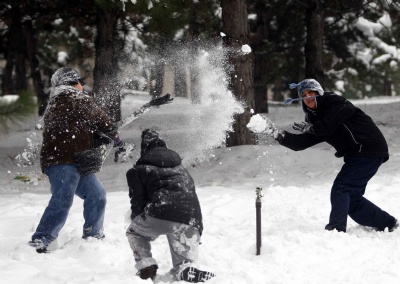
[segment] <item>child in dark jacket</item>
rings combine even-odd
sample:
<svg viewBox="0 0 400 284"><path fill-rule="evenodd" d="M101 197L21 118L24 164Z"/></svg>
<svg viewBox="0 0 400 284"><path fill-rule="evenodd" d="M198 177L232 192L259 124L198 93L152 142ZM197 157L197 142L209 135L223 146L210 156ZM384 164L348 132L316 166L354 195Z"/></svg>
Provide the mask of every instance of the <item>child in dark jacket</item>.
<svg viewBox="0 0 400 284"><path fill-rule="evenodd" d="M189 282L203 282L211 278L214 274L196 269L196 263L198 256L198 247L203 228L201 209L195 189L194 181L187 170L181 163L181 157L175 151L168 149L165 142L159 136L157 132L148 129L142 132L141 156L132 169L128 170L126 175L129 188L129 194L131 206L131 223L126 232L129 243L133 251L138 271L137 275L144 279L154 279L158 268L156 260L152 258L150 242L155 240L159 235L166 235L170 248L173 266L171 273L178 280L183 280Z"/></svg>

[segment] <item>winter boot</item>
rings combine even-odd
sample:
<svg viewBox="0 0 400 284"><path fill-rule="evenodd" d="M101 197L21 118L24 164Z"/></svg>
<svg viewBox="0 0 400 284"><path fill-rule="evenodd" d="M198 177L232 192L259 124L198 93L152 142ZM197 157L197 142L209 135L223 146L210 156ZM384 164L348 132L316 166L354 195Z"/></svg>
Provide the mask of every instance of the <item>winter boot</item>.
<svg viewBox="0 0 400 284"><path fill-rule="evenodd" d="M46 245L41 241L43 240L36 239L32 241L27 242L29 243L27 244L35 248L37 253L47 253L49 252Z"/></svg>
<svg viewBox="0 0 400 284"><path fill-rule="evenodd" d="M187 267L182 271L180 275L180 279L185 281L193 283L204 282L210 279L215 276L213 273L199 270L197 268L191 267Z"/></svg>
<svg viewBox="0 0 400 284"><path fill-rule="evenodd" d="M388 229L389 232L393 232L395 230L399 227L399 221L396 219L395 219L392 225L393 226L389 226Z"/></svg>
<svg viewBox="0 0 400 284"><path fill-rule="evenodd" d="M151 278L153 281L155 277L158 267L157 265L152 265L148 267L146 267L138 271L136 275L140 277L142 279L146 279Z"/></svg>

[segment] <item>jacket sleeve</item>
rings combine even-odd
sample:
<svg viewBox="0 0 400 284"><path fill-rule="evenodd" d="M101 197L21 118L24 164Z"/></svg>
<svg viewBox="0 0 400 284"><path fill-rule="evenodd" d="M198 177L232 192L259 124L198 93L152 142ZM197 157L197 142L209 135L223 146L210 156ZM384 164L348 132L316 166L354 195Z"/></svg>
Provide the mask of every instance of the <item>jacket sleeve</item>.
<svg viewBox="0 0 400 284"><path fill-rule="evenodd" d="M319 137L309 133L295 134L284 131L284 136L280 139L278 141L281 145L295 151L300 151L308 148L317 144L325 141L323 137Z"/></svg>
<svg viewBox="0 0 400 284"><path fill-rule="evenodd" d="M105 134L109 137L114 140L117 134L118 129L117 129L116 125L103 109L94 102L93 98L87 96L85 99L86 101L87 106L89 109L90 120L93 124L92 127L96 130L100 131Z"/></svg>
<svg viewBox="0 0 400 284"><path fill-rule="evenodd" d="M147 197L148 196L145 183L141 178L140 171L135 165L132 169L128 170L126 176L129 189L129 195L132 213L131 214L132 221L137 215L141 214L149 201Z"/></svg>
<svg viewBox="0 0 400 284"><path fill-rule="evenodd" d="M357 108L348 101L340 97L335 97L326 103L327 106L325 106L327 109L322 119L315 122L312 127L312 134L319 136L325 136L334 134L338 128L340 126L348 120L356 112Z"/></svg>

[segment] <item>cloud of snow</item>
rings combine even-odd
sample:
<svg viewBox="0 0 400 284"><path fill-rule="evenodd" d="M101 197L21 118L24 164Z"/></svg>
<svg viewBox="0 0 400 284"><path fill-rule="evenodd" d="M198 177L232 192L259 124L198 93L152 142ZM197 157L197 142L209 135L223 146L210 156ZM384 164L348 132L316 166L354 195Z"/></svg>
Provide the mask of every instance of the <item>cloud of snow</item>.
<svg viewBox="0 0 400 284"><path fill-rule="evenodd" d="M195 89L198 91L199 100L194 103L190 103L189 99L182 103L186 109L185 114L182 118L179 125L179 131L184 133L180 141L173 141L176 148L180 150L186 164L204 160L207 157L208 151L222 145L225 141L227 131L232 131L232 124L234 120L234 115L243 112L243 106L241 102L238 102L228 87L229 81L227 70L229 69L226 50L221 46L216 46L210 45L197 52L195 56L181 56L184 55L189 55L187 48L183 46L175 50L173 57L173 61L188 67L195 67L191 69L197 81ZM174 134L174 129L169 132Z"/></svg>
<svg viewBox="0 0 400 284"><path fill-rule="evenodd" d="M180 90L179 97L175 97L174 102L169 106L163 106L143 116L143 120L150 119L150 116L156 116L158 120L144 126L133 123L134 127L149 128L159 131L162 138L166 140L168 146L172 149L179 149L179 153L183 158L184 164L194 164L208 158L208 151L224 144L227 132L232 130L232 124L234 120L234 115L243 112L243 104L237 100L228 87L230 78L227 72L232 69L228 62L228 52L219 41L194 45L184 44L166 47L162 55L147 54L150 62L162 62L165 68L164 72L175 73L175 77L169 75L164 77L164 87L163 94L169 92L177 96L177 92L173 87L178 79L185 86L184 90ZM176 119L166 121L164 112L172 111L171 108L176 108ZM121 77L132 78L131 73L135 66L126 66ZM130 109L124 109L128 113L133 112L138 105L130 104ZM244 54L236 54L241 57ZM135 98L131 97L133 103ZM179 135L180 139L176 139Z"/></svg>

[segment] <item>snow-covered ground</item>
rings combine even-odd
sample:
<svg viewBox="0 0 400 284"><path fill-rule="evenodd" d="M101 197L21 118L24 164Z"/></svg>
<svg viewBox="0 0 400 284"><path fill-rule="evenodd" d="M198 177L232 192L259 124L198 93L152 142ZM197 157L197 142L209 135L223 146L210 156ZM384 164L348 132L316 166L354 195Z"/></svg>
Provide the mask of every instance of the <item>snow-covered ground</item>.
<svg viewBox="0 0 400 284"><path fill-rule="evenodd" d="M204 218L204 231L200 248L199 267L214 272L217 276L207 283L257 284L264 283L374 283L400 283L400 229L392 233L372 231L357 225L349 218L347 233L324 231L330 212L329 196L331 184L343 161L334 157L334 151L328 144L321 144L301 152L293 152L262 136L258 146L222 147L210 150L200 145L211 145L209 134L218 129L219 119L202 124L188 123L188 119L204 120L215 114L195 113L184 99L176 99L172 104L153 109L124 129L121 134L123 140L138 144L141 131L149 127L155 128L173 149L181 153L195 180ZM102 241L81 239L83 221L82 212L82 200L76 197L68 219L57 241L50 247L55 250L49 254L37 254L27 243L36 227L49 199L49 185L45 176L41 175L39 166L18 167L12 159L26 147L26 137L35 140L33 128L40 120L34 119L0 139L0 283L26 284L63 283L151 283L135 276L134 259L125 235L129 202L125 174L137 157L124 163L114 163L110 157L98 175L108 190L105 230L106 238ZM370 182L365 196L395 217L400 218L400 143L399 139L400 125L400 102L391 98L357 101L359 107L372 117L387 138L391 156ZM289 130L292 122L304 120L300 105L285 106L271 106L268 116L279 128ZM153 243L153 253L159 264L159 283L167 283L171 260L166 238L161 237ZM255 187L263 187L262 210L262 242L261 255L256 256L256 226ZM147 99L142 96L129 96L124 99L124 113L128 113ZM28 183L13 179L19 174L32 176Z"/></svg>

